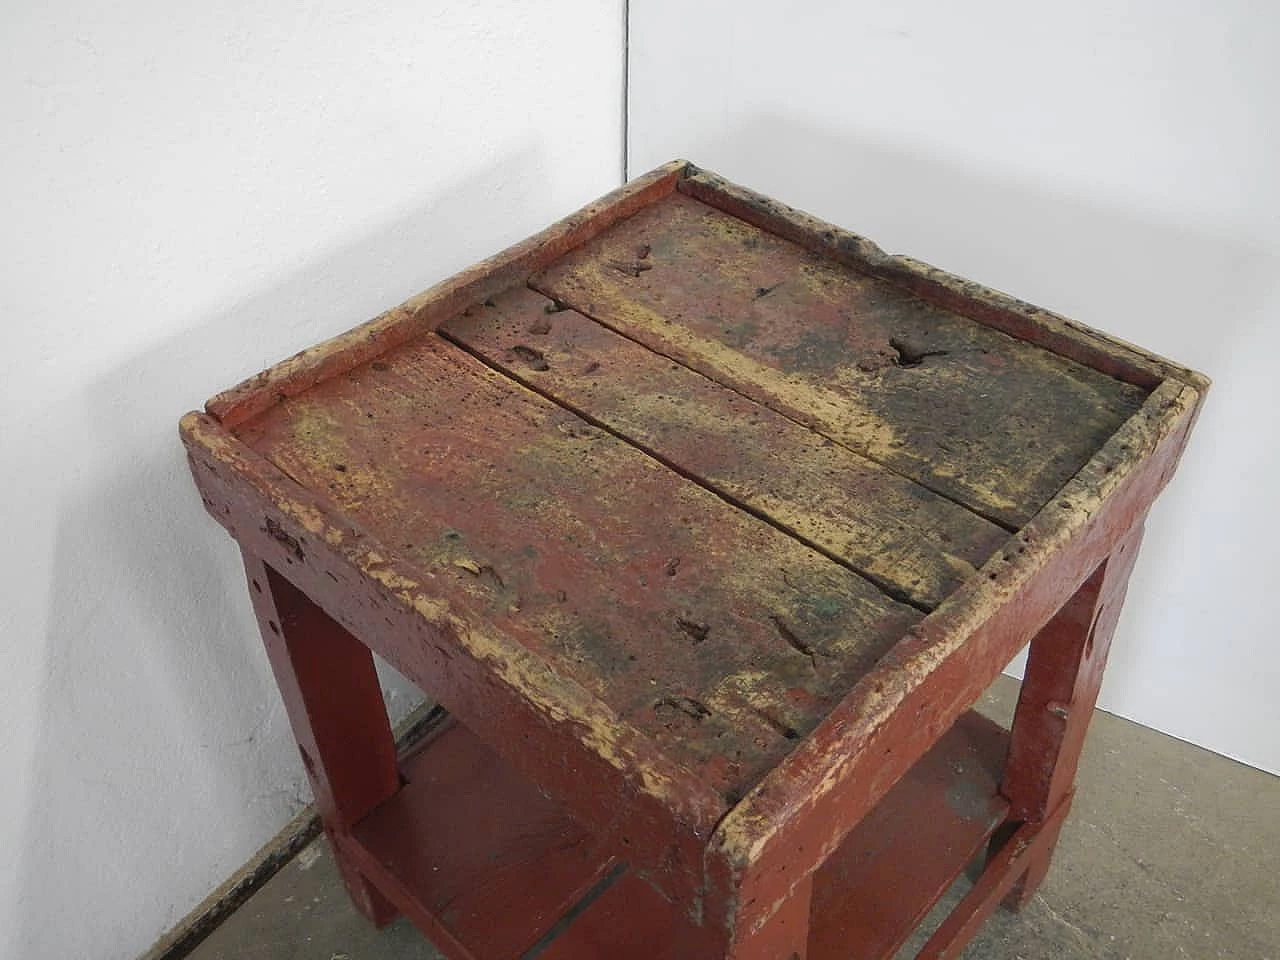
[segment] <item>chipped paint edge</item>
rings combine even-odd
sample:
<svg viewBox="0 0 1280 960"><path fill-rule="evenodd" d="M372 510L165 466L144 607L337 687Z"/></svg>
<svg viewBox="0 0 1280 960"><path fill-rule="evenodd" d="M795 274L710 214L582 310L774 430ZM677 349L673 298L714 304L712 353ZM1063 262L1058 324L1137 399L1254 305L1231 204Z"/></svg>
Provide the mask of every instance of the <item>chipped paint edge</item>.
<svg viewBox="0 0 1280 960"><path fill-rule="evenodd" d="M691 163L676 189L698 200L810 250L894 284L923 299L1069 359L1149 390L1169 379L1176 379L1203 392L1210 386L1208 377L1114 336L908 256L888 254L873 241L731 181Z"/></svg>

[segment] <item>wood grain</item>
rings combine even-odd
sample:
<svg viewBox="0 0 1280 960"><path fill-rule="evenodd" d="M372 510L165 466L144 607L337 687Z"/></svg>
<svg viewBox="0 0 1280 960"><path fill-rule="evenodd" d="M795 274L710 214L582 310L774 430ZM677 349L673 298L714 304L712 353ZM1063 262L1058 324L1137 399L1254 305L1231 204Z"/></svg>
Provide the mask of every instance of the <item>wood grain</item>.
<svg viewBox="0 0 1280 960"><path fill-rule="evenodd" d="M1210 385L1206 376L1105 332L907 256L887 254L875 242L753 190L731 182L712 172L689 164L677 187L680 191L777 236L790 240L817 254L886 281L922 299L1118 379L1151 390L1167 379L1176 379L1203 391Z"/></svg>
<svg viewBox="0 0 1280 960"><path fill-rule="evenodd" d="M513 638L557 673L580 684L724 796L728 805L793 747L921 614L892 600L861 577L735 508L620 440L482 365L433 334L272 408L241 429L240 438L412 564L442 598L464 597L491 629Z"/></svg>
<svg viewBox="0 0 1280 960"><path fill-rule="evenodd" d="M527 288L514 288L444 324L440 331L498 369L645 450L677 470L862 573L891 594L924 609L932 609L1005 542L1008 532L958 505L763 406L649 350L572 310L556 310L553 302Z"/></svg>
<svg viewBox="0 0 1280 960"><path fill-rule="evenodd" d="M722 821L708 850L708 872L719 886L739 890L738 902L767 906L785 899L785 887L817 867L849 831L979 695L1009 661L1064 604L1107 557L1129 537L1175 469L1201 398L1195 389L1170 380L1155 391L1140 411L1009 545L887 654L819 728Z"/></svg>
<svg viewBox="0 0 1280 960"><path fill-rule="evenodd" d="M1034 515L1141 404L1145 391L944 309L677 192L658 201L535 276L530 283L541 292L930 488L1014 529Z"/></svg>

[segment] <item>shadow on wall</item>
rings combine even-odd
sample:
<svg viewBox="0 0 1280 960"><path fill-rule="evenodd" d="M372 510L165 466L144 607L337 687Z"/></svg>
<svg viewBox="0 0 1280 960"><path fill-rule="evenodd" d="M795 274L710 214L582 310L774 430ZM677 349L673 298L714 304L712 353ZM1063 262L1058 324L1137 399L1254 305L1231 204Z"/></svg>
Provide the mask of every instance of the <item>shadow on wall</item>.
<svg viewBox="0 0 1280 960"><path fill-rule="evenodd" d="M14 956L104 956L103 949L133 944L110 957L135 956L235 869L307 800L309 793L257 635L235 546L205 512L190 479L176 430L177 418L216 391L275 360L374 315L482 255L539 225L547 176L540 150L529 145L432 197L407 217L326 256L277 286L150 348L89 386L59 418L67 429L90 434L57 522L39 735L29 779L30 799L18 872ZM415 694L404 681L390 680L393 715L407 714Z"/></svg>

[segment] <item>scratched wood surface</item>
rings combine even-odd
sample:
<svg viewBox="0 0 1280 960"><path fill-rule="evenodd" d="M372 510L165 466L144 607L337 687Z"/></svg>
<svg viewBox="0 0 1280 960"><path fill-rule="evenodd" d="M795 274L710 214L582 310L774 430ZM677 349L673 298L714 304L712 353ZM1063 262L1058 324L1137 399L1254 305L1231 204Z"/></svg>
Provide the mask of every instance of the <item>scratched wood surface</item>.
<svg viewBox="0 0 1280 960"><path fill-rule="evenodd" d="M950 312L677 192L663 197L532 277L533 288L820 432L848 447L1014 530L1033 516L1141 404L1146 391Z"/></svg>
<svg viewBox="0 0 1280 960"><path fill-rule="evenodd" d="M889 597L861 576L733 506L637 449L511 380L434 334L429 335L282 402L239 427L238 436L413 565L443 598L462 595L486 617L486 629L499 629L574 679L721 793L729 806L812 729L922 613Z"/></svg>
<svg viewBox="0 0 1280 960"><path fill-rule="evenodd" d="M1008 539L1006 530L751 400L653 352L573 310L558 310L554 302L528 288L516 287L443 324L441 332L499 370L590 419L745 508L761 515L867 576L891 594L925 610L935 607Z"/></svg>

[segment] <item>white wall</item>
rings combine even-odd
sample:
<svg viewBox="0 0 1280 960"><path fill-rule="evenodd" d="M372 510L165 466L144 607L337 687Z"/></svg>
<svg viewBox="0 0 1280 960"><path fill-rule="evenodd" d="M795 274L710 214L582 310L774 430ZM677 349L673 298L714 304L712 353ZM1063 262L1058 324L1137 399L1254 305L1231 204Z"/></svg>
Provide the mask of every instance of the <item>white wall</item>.
<svg viewBox="0 0 1280 960"><path fill-rule="evenodd" d="M631 175L680 155L904 252L1083 320L1207 372L1217 381L1180 474L1155 510L1120 629L1101 704L1113 711L1270 771L1280 772L1280 648L1272 605L1280 582L1280 512L1274 507L1280 466L1280 318L1280 59L1280 6L1239 0L1024 3L1016 0L841 2L631 0L629 162Z"/></svg>
<svg viewBox="0 0 1280 960"><path fill-rule="evenodd" d="M622 4L574 0L353 4L331 0L176 4L145 0L108 4L71 0L57 4L8 3L0 11L0 452L3 472L0 628L0 958L132 958L237 867L307 799L302 773L255 634L232 541L202 511L183 462L175 421L211 393L283 356L369 316L616 186L621 177ZM397 714L409 696L393 683Z"/></svg>

